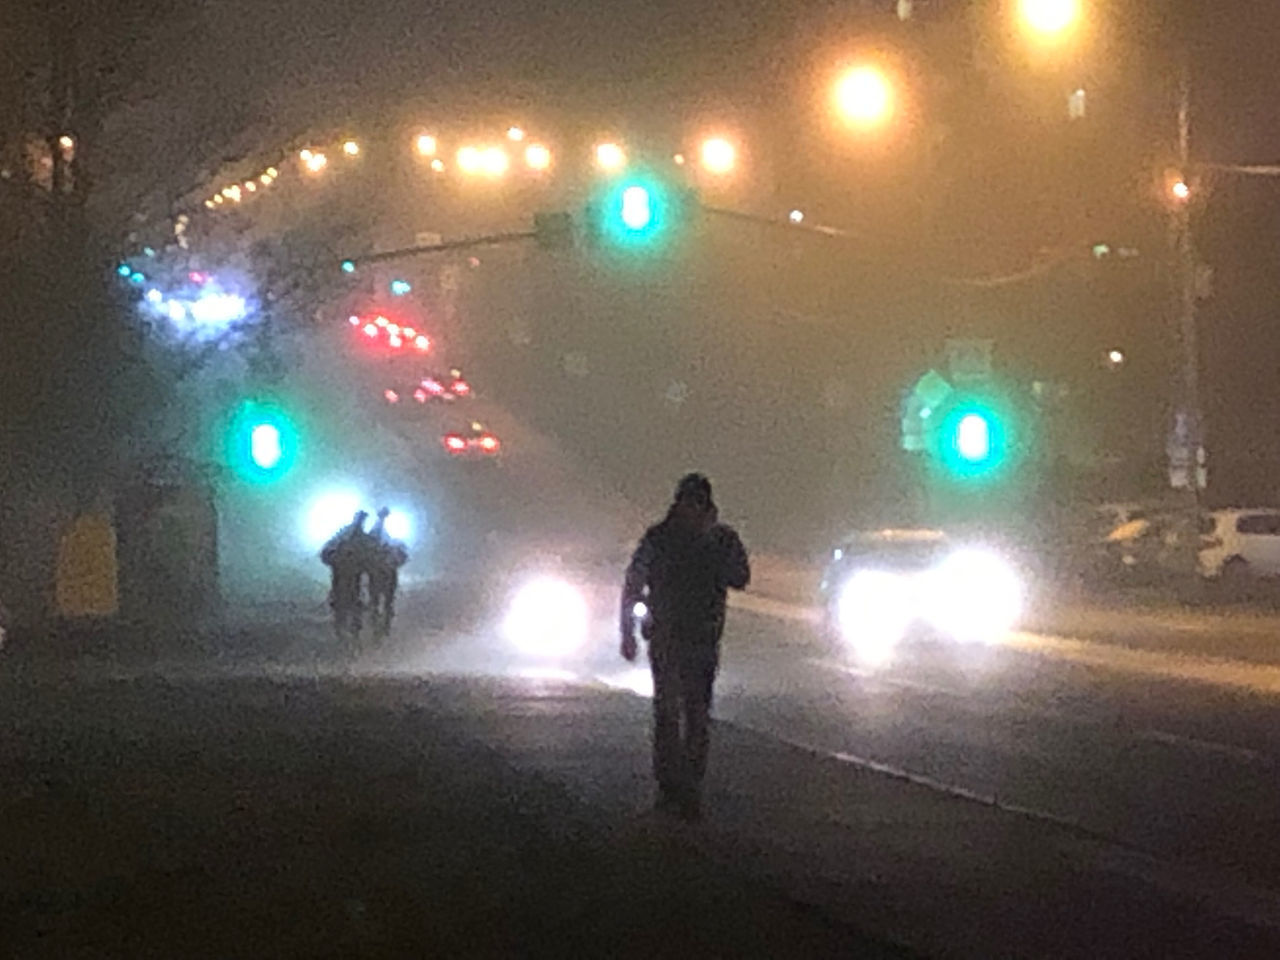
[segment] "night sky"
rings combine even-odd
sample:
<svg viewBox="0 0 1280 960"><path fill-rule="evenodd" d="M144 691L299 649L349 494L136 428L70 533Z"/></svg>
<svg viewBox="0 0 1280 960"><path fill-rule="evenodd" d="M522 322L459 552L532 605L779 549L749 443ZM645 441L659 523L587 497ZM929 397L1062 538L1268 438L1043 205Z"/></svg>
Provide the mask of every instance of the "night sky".
<svg viewBox="0 0 1280 960"><path fill-rule="evenodd" d="M902 257L928 275L973 276L1021 270L1048 249L1072 249L1100 241L1137 244L1155 261L1166 255L1154 176L1172 159L1174 74L1180 51L1188 51L1194 79L1193 154L1203 161L1261 163L1280 162L1280 60L1280 5L1268 0L1099 3L1088 41L1070 63L1034 61L1011 39L998 1L916 0L913 19L900 23L892 0L829 4L755 0L604 2L480 0L450 3L225 0L197 5L154 3L154 16L130 25L137 82L110 120L100 159L106 196L119 205L176 195L221 161L316 125L393 116L412 101L446 111L550 111L661 128L714 116L732 116L763 172L744 203L802 205L826 222L860 228L880 256ZM1274 321L1280 286L1274 260L1280 217L1280 179L1247 181L1220 174L1207 180L1196 224L1201 255L1215 270L1214 296L1200 308L1210 432L1224 496L1274 499L1280 452L1280 338ZM1078 331L1091 344L1119 331L1135 353L1169 340L1161 294L1148 265L1128 276L1078 273L1067 287L1051 283L994 301L957 292L953 308L958 318L1004 309L1003 332L1021 316L1029 329ZM863 48L892 52L912 95L909 129L898 142L869 149L834 137L817 108L831 64ZM1090 90L1088 126L1067 123L1063 93L1078 82ZM1148 372L1154 387L1168 373L1155 364ZM21 41L23 24L12 18L7 33Z"/></svg>

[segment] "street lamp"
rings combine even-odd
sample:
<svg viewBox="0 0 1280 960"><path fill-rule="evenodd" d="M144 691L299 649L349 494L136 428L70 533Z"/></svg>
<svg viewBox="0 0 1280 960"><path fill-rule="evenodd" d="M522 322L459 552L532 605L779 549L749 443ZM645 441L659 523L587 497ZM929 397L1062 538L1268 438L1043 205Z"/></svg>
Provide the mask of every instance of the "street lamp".
<svg viewBox="0 0 1280 960"><path fill-rule="evenodd" d="M1082 0L1018 0L1018 14L1023 27L1033 36L1039 39L1052 41L1064 38L1078 26L1083 17Z"/></svg>
<svg viewBox="0 0 1280 960"><path fill-rule="evenodd" d="M724 175L732 172L736 164L736 150L733 144L726 139L719 137L712 137L703 141L700 152L703 169L714 175Z"/></svg>
<svg viewBox="0 0 1280 960"><path fill-rule="evenodd" d="M417 135L415 143L416 149L419 155L423 157L434 157L437 152L438 146L436 138L429 134L424 133Z"/></svg>
<svg viewBox="0 0 1280 960"><path fill-rule="evenodd" d="M607 171L616 171L626 164L626 155L624 150L619 144L612 142L604 142L597 145L595 149L595 160L598 167Z"/></svg>
<svg viewBox="0 0 1280 960"><path fill-rule="evenodd" d="M835 110L840 118L851 125L862 128L873 128L888 123L895 110L893 86L885 71L873 64L861 64L851 68L841 75L836 82L833 93Z"/></svg>
<svg viewBox="0 0 1280 960"><path fill-rule="evenodd" d="M549 168L551 164L551 151L546 146L539 144L531 144L525 148L524 156L526 164L530 169L537 171L543 171Z"/></svg>
<svg viewBox="0 0 1280 960"><path fill-rule="evenodd" d="M360 154L360 145L355 139L347 139L342 146L343 152L348 156L354 157Z"/></svg>

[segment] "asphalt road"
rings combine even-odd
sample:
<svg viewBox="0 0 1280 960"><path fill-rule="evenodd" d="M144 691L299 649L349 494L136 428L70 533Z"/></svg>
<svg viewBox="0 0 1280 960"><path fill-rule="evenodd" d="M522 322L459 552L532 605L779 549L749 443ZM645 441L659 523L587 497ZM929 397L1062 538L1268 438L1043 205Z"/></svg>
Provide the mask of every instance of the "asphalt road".
<svg viewBox="0 0 1280 960"><path fill-rule="evenodd" d="M986 649L912 648L872 669L817 636L805 607L749 593L735 609L726 635L706 823L693 827L663 822L648 814L646 670L618 661L612 647L612 589L587 575L578 581L593 604L587 648L557 657L521 649L500 623L507 599L532 567L487 590L452 585L407 596L396 637L353 654L335 647L318 604L178 642L83 644L74 657L10 650L3 682L5 820L3 901L12 955L392 955L435 948L466 954L689 955L780 955L790 942L811 944L810 955L879 955L903 945L928 956L1273 956L1280 947L1276 702L1268 664L1222 658L1233 643L1253 644L1258 624L1186 620L1218 658L1155 651L1132 617L1114 642L1022 633Z"/></svg>

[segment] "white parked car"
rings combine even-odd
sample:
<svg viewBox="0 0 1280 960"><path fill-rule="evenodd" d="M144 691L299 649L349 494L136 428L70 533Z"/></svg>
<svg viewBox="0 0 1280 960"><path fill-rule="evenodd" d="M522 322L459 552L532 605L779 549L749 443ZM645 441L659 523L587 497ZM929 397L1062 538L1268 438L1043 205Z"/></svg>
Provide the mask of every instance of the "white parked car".
<svg viewBox="0 0 1280 960"><path fill-rule="evenodd" d="M1201 527L1202 545L1199 557L1201 572L1208 578L1280 577L1280 508L1232 508L1212 511L1204 516Z"/></svg>

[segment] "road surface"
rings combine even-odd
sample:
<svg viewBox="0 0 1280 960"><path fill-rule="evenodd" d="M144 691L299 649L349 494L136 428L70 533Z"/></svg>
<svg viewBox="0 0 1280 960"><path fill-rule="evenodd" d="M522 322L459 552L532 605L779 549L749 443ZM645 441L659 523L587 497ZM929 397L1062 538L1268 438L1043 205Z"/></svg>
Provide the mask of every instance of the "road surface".
<svg viewBox="0 0 1280 960"><path fill-rule="evenodd" d="M387 955L432 943L488 955L564 941L577 954L616 954L614 937L635 937L658 955L679 954L680 935L729 955L778 955L781 931L815 945L810 955L900 949L945 956L1267 956L1280 949L1276 704L1272 665L1256 660L1260 621L1154 619L1137 645L1132 621L1114 642L1023 632L990 649L917 649L876 670L861 666L815 635L805 606L750 593L734 606L726 639L705 824L694 827L657 820L648 813L646 672L614 657L608 586L581 580L596 615L589 646L573 656L542 657L518 651L500 627L504 589L421 591L408 599L396 638L349 657L334 648L318 605L180 642L81 648L75 657L25 648L9 651L4 682L6 862L22 865L5 880L6 915L19 919L21 955L162 955L208 934L207 956L279 944L292 955ZM634 932L637 918L665 896L679 936ZM1196 635L1214 657L1152 648L1159 632ZM1239 644L1254 660L1224 657Z"/></svg>

